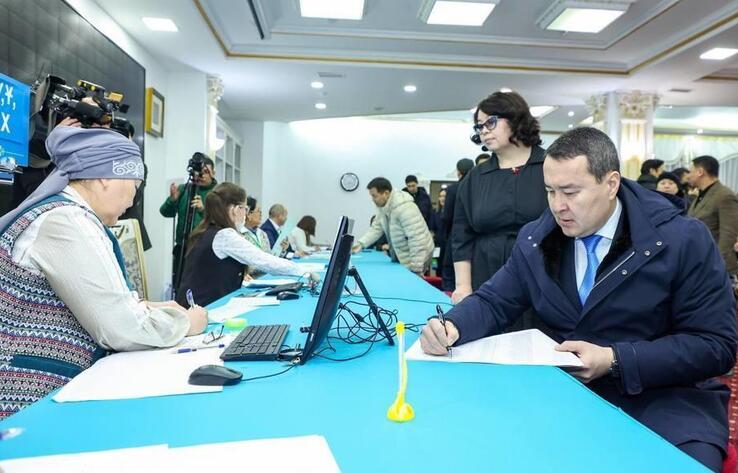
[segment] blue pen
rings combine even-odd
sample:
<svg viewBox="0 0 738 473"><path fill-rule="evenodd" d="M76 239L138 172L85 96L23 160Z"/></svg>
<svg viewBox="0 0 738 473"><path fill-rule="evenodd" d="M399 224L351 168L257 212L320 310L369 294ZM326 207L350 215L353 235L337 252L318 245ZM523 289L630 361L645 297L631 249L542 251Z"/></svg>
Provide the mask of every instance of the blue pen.
<svg viewBox="0 0 738 473"><path fill-rule="evenodd" d="M5 440L7 440L17 436L21 434L24 430L23 428L8 428L10 429L1 430L0 433L0 441Z"/></svg>
<svg viewBox="0 0 738 473"><path fill-rule="evenodd" d="M193 290L189 289L186 292L186 298L190 308L196 305L195 304L195 303L192 291Z"/></svg>
<svg viewBox="0 0 738 473"><path fill-rule="evenodd" d="M225 348L226 344L221 344L217 345L207 346L202 347L188 348L181 348L177 349L172 353L178 354L183 353L187 353L206 349L215 348Z"/></svg>

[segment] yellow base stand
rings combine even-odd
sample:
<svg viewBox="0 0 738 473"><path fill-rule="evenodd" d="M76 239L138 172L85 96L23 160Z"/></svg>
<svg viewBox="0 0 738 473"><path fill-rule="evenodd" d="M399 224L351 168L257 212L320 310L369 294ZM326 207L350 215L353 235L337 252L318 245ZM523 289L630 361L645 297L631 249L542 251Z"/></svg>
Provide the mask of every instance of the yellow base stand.
<svg viewBox="0 0 738 473"><path fill-rule="evenodd" d="M399 388L396 399L387 412L387 418L392 421L397 422L406 422L412 420L415 416L414 411L411 405L405 401L405 394L407 386L407 365L404 352L404 337L405 327L403 322L398 321L396 325L396 331L398 340L399 382Z"/></svg>

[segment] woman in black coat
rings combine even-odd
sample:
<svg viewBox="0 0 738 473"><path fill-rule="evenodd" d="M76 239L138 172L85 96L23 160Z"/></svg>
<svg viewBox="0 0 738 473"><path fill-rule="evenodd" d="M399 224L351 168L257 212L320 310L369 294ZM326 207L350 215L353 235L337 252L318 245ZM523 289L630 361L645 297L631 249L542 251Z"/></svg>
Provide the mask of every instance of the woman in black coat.
<svg viewBox="0 0 738 473"><path fill-rule="evenodd" d="M491 160L473 168L459 185L452 232L452 242L456 284L452 300L459 302L493 276L505 263L510 255L519 230L525 224L538 218L547 206L547 201L542 172L545 151L541 146L539 122L530 113L528 103L518 94L497 92L480 102L474 114L475 123L474 130L478 142L493 152Z"/></svg>

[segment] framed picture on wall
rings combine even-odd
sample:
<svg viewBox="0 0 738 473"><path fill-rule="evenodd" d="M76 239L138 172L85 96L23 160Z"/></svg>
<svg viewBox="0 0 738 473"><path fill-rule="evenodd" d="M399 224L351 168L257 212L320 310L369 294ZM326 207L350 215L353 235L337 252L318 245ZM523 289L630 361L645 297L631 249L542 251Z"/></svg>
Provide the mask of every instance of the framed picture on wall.
<svg viewBox="0 0 738 473"><path fill-rule="evenodd" d="M146 103L145 126L145 131L150 134L156 137L163 137L164 125L164 107L165 103L164 98L160 93L153 88L150 87L146 89Z"/></svg>

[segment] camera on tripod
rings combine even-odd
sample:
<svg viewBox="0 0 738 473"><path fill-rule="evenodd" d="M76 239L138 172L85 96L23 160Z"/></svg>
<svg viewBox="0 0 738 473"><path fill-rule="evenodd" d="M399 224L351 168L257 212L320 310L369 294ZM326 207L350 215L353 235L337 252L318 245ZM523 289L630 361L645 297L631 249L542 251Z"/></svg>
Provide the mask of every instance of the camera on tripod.
<svg viewBox="0 0 738 473"><path fill-rule="evenodd" d="M37 81L32 88L41 105L40 109L47 109L50 115L57 118L49 121L55 122L67 117L77 119L83 127L88 128L95 124L102 126L110 125L113 121L115 112L127 113L128 105L122 104L123 94L115 92L107 92L104 87L85 80L78 80L75 87L69 86L63 78L49 74L44 81ZM90 98L94 104L83 99Z"/></svg>
<svg viewBox="0 0 738 473"><path fill-rule="evenodd" d="M203 169L206 164L205 160L206 156L202 153L196 151L191 158L188 163L187 171L193 179L197 179L197 177L201 176L203 172Z"/></svg>

